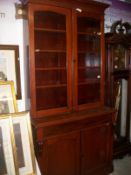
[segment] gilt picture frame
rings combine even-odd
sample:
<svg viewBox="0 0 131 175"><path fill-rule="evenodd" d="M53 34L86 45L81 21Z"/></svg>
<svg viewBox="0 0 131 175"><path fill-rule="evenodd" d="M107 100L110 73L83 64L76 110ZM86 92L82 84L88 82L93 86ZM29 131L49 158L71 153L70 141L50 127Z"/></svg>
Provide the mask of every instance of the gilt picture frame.
<svg viewBox="0 0 131 175"><path fill-rule="evenodd" d="M17 45L0 45L0 80L9 81L14 81L14 84L16 93L16 97L17 99L21 99L21 88L20 73L20 69L19 52L19 46Z"/></svg>
<svg viewBox="0 0 131 175"><path fill-rule="evenodd" d="M17 150L16 152L18 165L19 175L36 175L36 166L35 159L34 148L33 144L32 133L30 121L30 116L29 112L21 112L10 115L12 116L12 121L14 134L16 149Z"/></svg>
<svg viewBox="0 0 131 175"><path fill-rule="evenodd" d="M12 81L0 81L0 114L3 114L14 113L18 111L16 100L16 98L14 86L14 82Z"/></svg>
<svg viewBox="0 0 131 175"><path fill-rule="evenodd" d="M8 115L0 115L0 174L3 175L7 175L11 174L14 175L18 175L18 169L15 159L16 161L15 156L15 148L13 142L14 142L13 139L10 128L11 124L10 120L10 116Z"/></svg>

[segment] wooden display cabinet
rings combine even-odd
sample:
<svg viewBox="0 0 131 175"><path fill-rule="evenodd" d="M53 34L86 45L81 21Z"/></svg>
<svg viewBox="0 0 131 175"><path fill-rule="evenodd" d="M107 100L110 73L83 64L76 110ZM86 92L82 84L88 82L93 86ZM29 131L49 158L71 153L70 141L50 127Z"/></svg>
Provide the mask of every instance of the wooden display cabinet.
<svg viewBox="0 0 131 175"><path fill-rule="evenodd" d="M36 153L42 174L49 175L68 175L79 175L94 174L105 175L112 171L112 126L114 118L114 110L104 107L105 54L104 45L104 9L109 6L95 1L69 0L29 0L25 2L28 10L29 32L29 53L30 75L31 109L31 114L36 147Z"/></svg>
<svg viewBox="0 0 131 175"><path fill-rule="evenodd" d="M128 23L122 23L122 21L117 21L112 25L111 32L111 33L106 34L106 86L106 102L108 106L115 107L117 111L116 117L115 118L114 139L114 158L123 156L124 155L128 153L131 153L130 132L130 115L131 109L130 105L131 101L131 91L130 93L131 85L131 75L130 71L131 55L131 42L130 37L131 39L131 33L130 35L129 31L131 27Z"/></svg>

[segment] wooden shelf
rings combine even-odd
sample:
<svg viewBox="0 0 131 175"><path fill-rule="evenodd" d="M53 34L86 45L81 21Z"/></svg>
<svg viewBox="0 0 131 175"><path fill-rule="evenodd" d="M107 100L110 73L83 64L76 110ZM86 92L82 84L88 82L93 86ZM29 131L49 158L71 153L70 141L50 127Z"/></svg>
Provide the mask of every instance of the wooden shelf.
<svg viewBox="0 0 131 175"><path fill-rule="evenodd" d="M80 50L79 49L78 54L87 54L87 53L91 55L98 56L99 54L99 52L93 51L84 50Z"/></svg>
<svg viewBox="0 0 131 175"><path fill-rule="evenodd" d="M49 50L45 49L47 50L41 49L35 49L36 54L38 52L44 52L57 53L66 53L66 50L53 50L47 49Z"/></svg>
<svg viewBox="0 0 131 175"><path fill-rule="evenodd" d="M52 84L54 85L50 84L52 85L48 85L36 86L37 90L38 89L50 88L63 87L67 87L67 84Z"/></svg>
<svg viewBox="0 0 131 175"><path fill-rule="evenodd" d="M66 33L66 31L61 29L57 29L47 28L37 28L39 27L35 28L35 31L40 31L43 32L41 31L46 32L61 33Z"/></svg>
<svg viewBox="0 0 131 175"><path fill-rule="evenodd" d="M95 55L94 56L99 54L100 53L93 51L95 52L88 50L80 50L79 49L78 54L86 54L87 53L91 55Z"/></svg>
<svg viewBox="0 0 131 175"><path fill-rule="evenodd" d="M100 69L100 67L98 66L79 66L78 69Z"/></svg>
<svg viewBox="0 0 131 175"><path fill-rule="evenodd" d="M91 32L78 32L78 35L86 35L93 36L100 37L101 33L99 32L93 32L95 33Z"/></svg>
<svg viewBox="0 0 131 175"><path fill-rule="evenodd" d="M100 79L90 79L84 82L79 82L78 85L85 85L89 84L100 83Z"/></svg>
<svg viewBox="0 0 131 175"><path fill-rule="evenodd" d="M50 68L36 68L36 71L45 71L48 70L46 71L51 70L49 71L54 70L66 70L66 67L52 67Z"/></svg>

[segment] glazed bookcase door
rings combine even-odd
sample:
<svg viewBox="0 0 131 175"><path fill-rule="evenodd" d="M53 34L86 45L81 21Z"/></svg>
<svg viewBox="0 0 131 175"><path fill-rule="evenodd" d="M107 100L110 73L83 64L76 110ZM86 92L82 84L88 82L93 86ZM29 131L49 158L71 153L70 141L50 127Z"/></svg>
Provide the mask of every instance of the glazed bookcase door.
<svg viewBox="0 0 131 175"><path fill-rule="evenodd" d="M103 72L102 63L103 55L102 51L103 33L102 28L103 24L100 18L96 18L92 16L87 16L86 13L82 12L83 13L78 13L76 12L74 17L76 21L76 47L76 51L75 55L76 63L75 71L77 79L76 89L77 99L77 104L75 104L81 108L84 108L88 106L98 106L100 105L102 101L103 95L102 91L103 87L102 83L103 77L102 70Z"/></svg>
<svg viewBox="0 0 131 175"><path fill-rule="evenodd" d="M65 112L70 110L71 104L71 92L69 87L71 82L70 79L70 56L71 50L70 52L71 47L70 36L69 37L70 31L70 11L62 8L48 6L36 5L31 7L30 14L31 22L30 23L31 28L30 35L30 39L32 48L30 48L30 54L31 78L31 92L32 113L34 117L36 116L40 117L44 115L42 114L48 115ZM32 49L34 50L32 55Z"/></svg>

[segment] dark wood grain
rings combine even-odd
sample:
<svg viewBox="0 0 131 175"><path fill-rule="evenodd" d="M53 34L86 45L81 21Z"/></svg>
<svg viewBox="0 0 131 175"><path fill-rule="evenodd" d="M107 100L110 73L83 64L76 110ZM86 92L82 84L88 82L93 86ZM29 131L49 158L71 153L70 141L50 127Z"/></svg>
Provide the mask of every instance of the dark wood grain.
<svg viewBox="0 0 131 175"><path fill-rule="evenodd" d="M93 175L106 175L112 171L112 128L114 120L114 116L115 110L104 107L105 56L104 39L104 11L107 5L97 2L92 1L56 0L37 0L24 1L28 8L30 51L30 56L29 60L30 64L30 79L31 101L31 111L33 131L36 155L39 163L42 174L51 175L84 175L88 174Z"/></svg>

